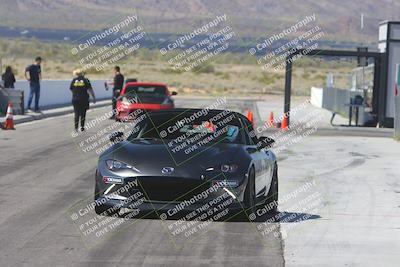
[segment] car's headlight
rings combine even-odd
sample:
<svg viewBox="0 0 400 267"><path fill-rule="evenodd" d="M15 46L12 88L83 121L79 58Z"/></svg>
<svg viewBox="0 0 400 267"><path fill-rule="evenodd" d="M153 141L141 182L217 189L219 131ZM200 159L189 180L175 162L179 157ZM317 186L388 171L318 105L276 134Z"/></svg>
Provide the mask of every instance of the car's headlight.
<svg viewBox="0 0 400 267"><path fill-rule="evenodd" d="M139 172L136 168L130 165L116 160L113 160L109 159L111 160L106 160L106 165L109 170L114 170L112 171L119 170L123 170L130 169Z"/></svg>
<svg viewBox="0 0 400 267"><path fill-rule="evenodd" d="M231 173L236 172L236 171L238 168L239 167L235 164L223 164L220 166L220 170L225 173Z"/></svg>

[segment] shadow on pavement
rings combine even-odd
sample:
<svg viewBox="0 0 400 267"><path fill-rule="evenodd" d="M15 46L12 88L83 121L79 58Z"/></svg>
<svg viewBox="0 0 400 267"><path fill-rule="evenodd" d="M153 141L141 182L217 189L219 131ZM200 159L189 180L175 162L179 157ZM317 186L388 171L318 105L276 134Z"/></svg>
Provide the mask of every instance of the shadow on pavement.
<svg viewBox="0 0 400 267"><path fill-rule="evenodd" d="M275 223L293 223L305 221L310 220L321 219L321 215L305 213L289 212L270 212L266 214L261 216L256 216L255 220L249 220L249 214L244 211L240 211L242 212L233 213L216 220L216 222L253 222L260 223L264 222ZM158 214L154 212L150 213L141 213L138 215L131 218L133 219L140 219L161 220ZM166 220L180 220L185 216L185 212L178 215L180 216L172 216ZM128 214L124 214L119 217L123 217Z"/></svg>

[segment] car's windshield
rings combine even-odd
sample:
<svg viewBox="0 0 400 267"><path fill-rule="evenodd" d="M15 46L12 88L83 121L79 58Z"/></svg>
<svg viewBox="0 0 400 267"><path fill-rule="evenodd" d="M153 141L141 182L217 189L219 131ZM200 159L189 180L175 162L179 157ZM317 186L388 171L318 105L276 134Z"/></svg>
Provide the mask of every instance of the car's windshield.
<svg viewBox="0 0 400 267"><path fill-rule="evenodd" d="M132 140L141 138L154 139L162 139L170 141L172 140L175 144L187 143L201 145L200 146L218 143L235 143L244 144L244 132L240 121L237 117L235 113L228 111L223 111L211 115L201 116L197 116L193 113L181 114L177 115L177 113L169 114L167 116L164 114L160 114L148 116L137 125L136 126L136 132L131 135L127 140Z"/></svg>

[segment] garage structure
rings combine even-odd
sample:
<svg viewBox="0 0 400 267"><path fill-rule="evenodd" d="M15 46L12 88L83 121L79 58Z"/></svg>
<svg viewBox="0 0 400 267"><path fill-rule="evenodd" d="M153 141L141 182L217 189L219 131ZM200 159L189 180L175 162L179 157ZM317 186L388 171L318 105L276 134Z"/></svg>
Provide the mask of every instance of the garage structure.
<svg viewBox="0 0 400 267"><path fill-rule="evenodd" d="M311 50L299 49L292 53L286 57L285 89L284 104L284 113L287 114L288 123L290 123L290 105L292 85L292 78L293 58L297 55L324 57L341 57L339 58L350 57L360 59L364 58L367 62L371 60L374 64L374 76L372 98L372 107L371 114L375 123L380 127L393 127L394 119L394 101L395 97L394 92L396 67L396 63L400 63L400 22L393 22L385 21L380 24L379 33L379 52L370 52L366 49L350 50L333 50L317 49Z"/></svg>

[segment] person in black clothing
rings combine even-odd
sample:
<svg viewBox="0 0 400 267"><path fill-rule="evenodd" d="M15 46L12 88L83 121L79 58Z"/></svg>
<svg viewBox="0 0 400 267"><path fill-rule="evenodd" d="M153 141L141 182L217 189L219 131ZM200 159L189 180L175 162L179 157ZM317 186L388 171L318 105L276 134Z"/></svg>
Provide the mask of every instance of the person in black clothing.
<svg viewBox="0 0 400 267"><path fill-rule="evenodd" d="M116 107L117 99L119 96L124 84L124 76L121 74L119 66L115 66L114 69L114 75L115 73L114 80L113 94L112 103L112 108L113 114L111 118L111 119L115 118L116 111Z"/></svg>
<svg viewBox="0 0 400 267"><path fill-rule="evenodd" d="M34 64L28 66L25 70L25 78L29 81L30 87L30 93L28 101L28 110L32 109L31 108L31 103L33 99L33 96L35 96L35 110L36 112L40 112L39 107L40 89L41 71L41 66L42 58L38 56L35 60ZM29 78L27 74L27 73L29 73Z"/></svg>
<svg viewBox="0 0 400 267"><path fill-rule="evenodd" d="M7 66L4 74L2 75L2 79L4 83L4 88L14 88L14 83L16 82L15 77L13 73L12 68L9 66Z"/></svg>
<svg viewBox="0 0 400 267"><path fill-rule="evenodd" d="M89 109L89 92L93 99L93 103L97 102L96 101L95 96L90 82L84 75L83 70L78 69L73 72L77 77L71 81L70 89L72 93L72 102L74 109L75 116L74 121L75 131L78 131L79 125L80 120L81 131L85 131L85 118L87 109Z"/></svg>

